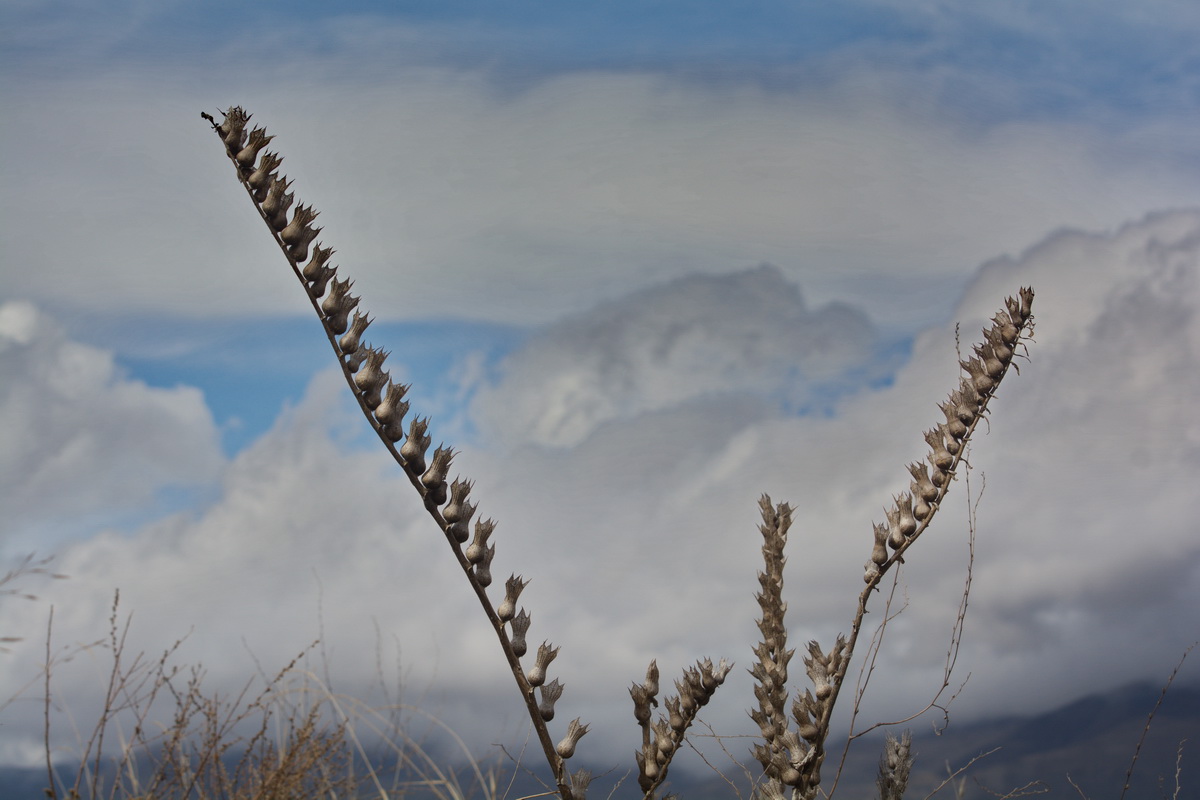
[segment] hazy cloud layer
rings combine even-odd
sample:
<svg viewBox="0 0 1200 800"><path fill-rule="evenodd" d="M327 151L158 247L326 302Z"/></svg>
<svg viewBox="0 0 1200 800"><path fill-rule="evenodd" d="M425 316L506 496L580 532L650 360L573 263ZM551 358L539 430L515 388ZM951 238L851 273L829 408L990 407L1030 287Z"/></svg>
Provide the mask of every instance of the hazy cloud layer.
<svg viewBox="0 0 1200 800"><path fill-rule="evenodd" d="M357 83L286 60L273 70L114 72L69 83L37 80L7 89L2 134L22 155L7 166L0 202L9 232L0 277L15 295L108 314L173 313L191 316L302 313L303 297L279 290L279 261L198 112L241 102L273 133L299 197L321 209L325 235L377 313L397 318L464 317L534 324L694 271L719 272L765 262L778 265L817 304L851 296L881 327L914 329L932 313L943 314L962 287L968 265L1044 235L1049 224L1105 228L1150 209L1182 204L1194 198L1195 160L1181 150L1193 122L1153 117L1138 125L1045 118L982 126L939 104L937 83L912 71L887 72L865 58L841 65L829 82L772 92L750 81L694 81L662 74L593 72L552 75L511 91L485 73L408 65L385 82Z"/></svg>
<svg viewBox="0 0 1200 800"><path fill-rule="evenodd" d="M1198 633L1186 610L1200 606L1194 479L1200 460L1200 430L1190 410L1199 393L1200 211L1151 216L1110 233L1059 232L1016 258L996 260L980 268L957 311L965 347L1004 298L1024 283L1036 286L1037 343L997 396L992 423L974 447L972 491L983 488L971 609L959 675L972 674L958 713L1029 711L1134 678L1162 678ZM521 597L534 616L533 638L563 645L554 670L568 686L560 707L594 722L590 753L621 760L634 745L625 689L655 656L668 676L702 655L731 657L740 665L707 716L722 731L742 731L751 694L748 678L759 540L754 502L762 491L797 506L786 592L795 643L845 632L870 546L870 529L891 494L907 487L903 465L925 452L920 432L940 417L935 405L956 381L953 323L927 330L891 388L859 391L834 417L763 414L761 405L739 402L678 404L662 391L650 357L624 347L620 381L639 402L574 446L465 451L457 467L475 481L481 514L498 518L496 573L523 572L534 581ZM482 745L520 734L520 711L489 629L472 607L444 545L384 456L346 448L352 417L333 376L318 376L305 402L223 470L222 495L209 507L75 545L63 553L58 568L73 577L45 590L43 603L11 606L10 629L32 639L7 659L4 690L37 671L46 602L55 602L60 641L84 641L102 634L113 588L134 613L137 644L154 652L191 628L186 656L205 661L216 684L245 680L250 649L267 669L286 662L324 626L332 673L343 691L355 691L372 681L376 622L399 641L409 687L429 691L423 701ZM966 565L967 498L961 483L905 568L907 610L896 622L865 714L911 714L936 688ZM737 301L718 311L697 291L712 277L686 280L660 291L701 300L696 306L664 304L663 320L688 320L698 308L714 318L702 345L716 363L735 363L747 350L734 320L746 311ZM517 359L527 385L550 385L593 357L596 338L561 336L550 359L536 339ZM641 320L644 293L575 320L582 330L601 319ZM81 666L60 676L66 698L83 698L100 683ZM755 323L764 338L795 335L794 318L764 312ZM770 398L779 387L736 368L726 378ZM771 277L765 272L726 276L732 286ZM695 382L707 391L721 385L720 371ZM38 730L35 716L8 731Z"/></svg>

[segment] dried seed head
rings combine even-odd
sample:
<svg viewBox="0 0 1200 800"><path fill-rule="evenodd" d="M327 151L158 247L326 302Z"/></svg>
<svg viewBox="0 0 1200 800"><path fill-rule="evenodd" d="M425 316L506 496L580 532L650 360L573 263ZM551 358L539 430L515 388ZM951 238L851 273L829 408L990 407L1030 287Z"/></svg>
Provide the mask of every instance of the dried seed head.
<svg viewBox="0 0 1200 800"><path fill-rule="evenodd" d="M687 721L682 712L680 697L669 697L664 701L664 705L668 713L668 722L672 730L678 733L682 733L688 725Z"/></svg>
<svg viewBox="0 0 1200 800"><path fill-rule="evenodd" d="M473 565L474 574L478 583L485 588L491 585L493 579L490 567L495 554L495 546L493 545L484 549L482 554Z"/></svg>
<svg viewBox="0 0 1200 800"><path fill-rule="evenodd" d="M289 246L288 252L293 261L300 262L308 258L308 249L311 243L323 228L311 228L311 224L319 214L310 206L299 205L295 210L292 221L280 231L280 239Z"/></svg>
<svg viewBox="0 0 1200 800"><path fill-rule="evenodd" d="M556 746L556 751L561 758L568 759L574 755L578 742L589 731L589 726L585 724L581 724L580 719L576 718L569 723L566 735ZM573 784L577 784L578 780L573 780ZM590 782L590 773L587 778Z"/></svg>
<svg viewBox="0 0 1200 800"><path fill-rule="evenodd" d="M874 544L871 556L871 564L881 566L888 560L888 554L886 546L889 538L889 530L888 526L876 523L873 527L874 537Z"/></svg>
<svg viewBox="0 0 1200 800"><path fill-rule="evenodd" d="M446 478L455 452L441 443L435 450L428 469L420 478L421 482L428 491L427 498L437 505L445 504L447 496Z"/></svg>
<svg viewBox="0 0 1200 800"><path fill-rule="evenodd" d="M645 679L642 685L647 692L654 706L658 705L656 698L659 691L659 683L660 675L656 660L652 660L649 665L646 674Z"/></svg>
<svg viewBox="0 0 1200 800"><path fill-rule="evenodd" d="M294 195L286 191L292 183L285 177L276 177L268 189L266 198L262 202L261 208L270 226L277 231L281 230L287 226L287 213L294 199Z"/></svg>
<svg viewBox="0 0 1200 800"><path fill-rule="evenodd" d="M630 695L634 705L634 712L635 720L641 725L648 723L652 715L651 704L652 697L643 685L638 683L633 683L629 690Z"/></svg>
<svg viewBox="0 0 1200 800"><path fill-rule="evenodd" d="M930 463L939 469L946 471L954 462L954 456L950 454L946 447L943 432L943 426L925 432L924 437L931 448Z"/></svg>
<svg viewBox="0 0 1200 800"><path fill-rule="evenodd" d="M367 314L356 310L349 329L338 341L339 350L345 355L350 355L359 349L362 335L372 321ZM318 247L313 257L314 262L322 250ZM309 270L309 266L305 266L305 273ZM319 272L324 267L318 267Z"/></svg>
<svg viewBox="0 0 1200 800"><path fill-rule="evenodd" d="M896 506L899 516L899 529L902 535L906 538L912 536L915 532L917 528L917 522L914 517L912 502L912 496L907 493L902 493L896 498L897 506Z"/></svg>
<svg viewBox="0 0 1200 800"><path fill-rule="evenodd" d="M237 153L241 150L246 139L245 126L251 117L241 106L234 106L223 113L224 119L217 129L225 144L228 152L232 155Z"/></svg>
<svg viewBox="0 0 1200 800"><path fill-rule="evenodd" d="M554 706L562 694L564 687L557 678L549 683L540 687L541 700L539 704L539 713L543 721L547 722L552 721L554 714Z"/></svg>
<svg viewBox="0 0 1200 800"><path fill-rule="evenodd" d="M251 172L259 153L274 137L267 135L265 129L256 127L250 132L248 140L244 147L239 151L235 157L236 162L247 172Z"/></svg>
<svg viewBox="0 0 1200 800"><path fill-rule="evenodd" d="M451 500L442 511L443 518L448 522L453 523L462 520L469 521L476 508L466 501L474 483L456 478L451 485Z"/></svg>
<svg viewBox="0 0 1200 800"><path fill-rule="evenodd" d="M525 609L522 609L512 620L510 624L511 630L510 641L513 652L518 657L523 657L527 651L526 637L531 623L531 617Z"/></svg>
<svg viewBox="0 0 1200 800"><path fill-rule="evenodd" d="M328 260L335 251L331 248L324 248L318 244L314 247L312 255L307 264L302 268L301 273L306 280L311 282L317 280L323 273L323 268Z"/></svg>
<svg viewBox="0 0 1200 800"><path fill-rule="evenodd" d="M353 284L352 280L339 280L335 279L330 286L328 294L321 304L321 310L326 316L326 326L333 335L342 335L348 328L348 320L350 312L358 305L359 298L348 293Z"/></svg>
<svg viewBox="0 0 1200 800"><path fill-rule="evenodd" d="M382 402L375 408L375 416L377 420L383 427L383 432L390 442L395 442L404 437L403 420L409 409L409 403L403 399L410 385L393 383L389 380Z"/></svg>
<svg viewBox="0 0 1200 800"><path fill-rule="evenodd" d="M935 500L939 494L937 487L932 483L927 466L924 462L910 464L908 468L914 480L911 485L912 490L914 495L928 502Z"/></svg>
<svg viewBox="0 0 1200 800"><path fill-rule="evenodd" d="M413 473L422 473L425 469L425 452L431 443L431 438L426 433L428 425L428 420L423 418L415 418L410 424L409 431L405 441L400 450L401 455Z"/></svg>
<svg viewBox="0 0 1200 800"><path fill-rule="evenodd" d="M940 404L939 407L944 413L946 420L945 430L949 437L955 441L960 441L965 435L968 429L967 424L959 417L954 399L953 393L949 400Z"/></svg>
<svg viewBox="0 0 1200 800"><path fill-rule="evenodd" d="M389 379L388 373L381 369L385 360L389 354L383 350L371 347L366 347L366 363L354 376L354 382L360 391L365 405L372 410L380 404L380 391L383 385Z"/></svg>
<svg viewBox="0 0 1200 800"><path fill-rule="evenodd" d="M506 582L506 593L505 598L497 610L497 615L501 622L507 622L513 619L516 611L516 605L520 595L528 583L521 576L513 575Z"/></svg>
<svg viewBox="0 0 1200 800"><path fill-rule="evenodd" d="M325 293L327 287L331 279L335 278L336 274L336 267L323 266L317 276L307 287L309 293L312 298L319 301Z"/></svg>
<svg viewBox="0 0 1200 800"><path fill-rule="evenodd" d="M559 648L551 647L546 641L539 646L535 661L535 665L528 670L526 677L530 685L534 687L541 686L545 681L547 676L546 671L549 665L558 654Z"/></svg>
<svg viewBox="0 0 1200 800"><path fill-rule="evenodd" d="M864 583L870 583L874 580L881 574L879 566L872 560L865 563L864 566Z"/></svg>
<svg viewBox="0 0 1200 800"><path fill-rule="evenodd" d="M657 754L656 760L663 765L669 762L672 756L679 746L673 736L667 720L661 718L653 724L654 736L654 744Z"/></svg>
<svg viewBox="0 0 1200 800"><path fill-rule="evenodd" d="M900 528L900 516L897 508L885 509L885 515L888 521L887 525L889 533L888 540L888 545L893 549L897 549L903 546L906 540Z"/></svg>
<svg viewBox="0 0 1200 800"><path fill-rule="evenodd" d="M466 549L465 556L470 563L477 563L483 558L487 548L488 540L494 529L496 524L494 520L488 519L476 521L474 536L471 545Z"/></svg>
<svg viewBox="0 0 1200 800"><path fill-rule="evenodd" d="M273 181L278 177L273 173L282 163L282 158L273 152L267 151L262 154L258 166L245 181L252 190L255 201L261 205L266 198Z"/></svg>

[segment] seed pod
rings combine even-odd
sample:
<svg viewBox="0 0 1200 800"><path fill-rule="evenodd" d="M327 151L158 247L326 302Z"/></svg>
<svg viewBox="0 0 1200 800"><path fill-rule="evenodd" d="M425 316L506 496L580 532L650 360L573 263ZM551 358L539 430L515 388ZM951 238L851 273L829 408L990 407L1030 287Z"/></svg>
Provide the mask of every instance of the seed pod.
<svg viewBox="0 0 1200 800"><path fill-rule="evenodd" d="M923 462L910 464L908 468L915 481L911 485L913 493L918 497L928 502L935 500L939 494L937 487L931 481L927 465Z"/></svg>
<svg viewBox="0 0 1200 800"><path fill-rule="evenodd" d="M507 622L515 618L516 604L520 595L527 583L521 576L513 575L506 582L506 591L505 598L497 609L497 616L501 622Z"/></svg>
<svg viewBox="0 0 1200 800"><path fill-rule="evenodd" d="M237 153L241 150L246 139L245 125L249 120L251 115L247 114L241 106L233 106L224 113L224 120L217 128L226 146L228 152L232 155Z"/></svg>
<svg viewBox="0 0 1200 800"><path fill-rule="evenodd" d="M495 547L494 545L483 550L482 557L478 558L473 565L474 574L478 583L485 588L491 585L493 579L490 567L495 554Z"/></svg>
<svg viewBox="0 0 1200 800"><path fill-rule="evenodd" d="M510 624L511 630L510 642L514 654L518 657L523 657L527 651L526 636L531 623L531 618L527 611L523 609L512 619Z"/></svg>
<svg viewBox="0 0 1200 800"><path fill-rule="evenodd" d="M304 261L308 256L308 250L309 246L323 228L311 228L311 224L319 214L310 206L299 205L295 210L292 221L280 231L280 239L289 246L288 255L296 262Z"/></svg>
<svg viewBox="0 0 1200 800"><path fill-rule="evenodd" d="M437 505L445 504L447 497L446 478L454 453L452 449L440 444L435 450L429 468L420 478L421 482L428 491L427 498Z"/></svg>
<svg viewBox="0 0 1200 800"><path fill-rule="evenodd" d="M945 445L941 425L937 428L925 432L924 437L931 448L931 453L929 457L930 463L940 470L947 470L954 462L954 458L948 451Z"/></svg>
<svg viewBox="0 0 1200 800"><path fill-rule="evenodd" d="M896 499L899 518L899 527L900 531L905 538L911 537L916 530L917 524L913 514L912 503L912 496L907 493L902 493Z"/></svg>
<svg viewBox="0 0 1200 800"><path fill-rule="evenodd" d="M875 547L871 549L871 565L883 566L888 560L888 526L876 523L875 528Z"/></svg>
<svg viewBox="0 0 1200 800"><path fill-rule="evenodd" d="M421 473L425 471L425 460L424 455L431 442L431 437L425 434L428 426L428 419L416 418L412 422L406 439L400 450L401 455L413 473Z"/></svg>
<svg viewBox="0 0 1200 800"><path fill-rule="evenodd" d="M487 549L487 541L494 530L496 522L489 518L484 520L476 521L474 537L470 546L466 549L465 556L470 563L477 563L483 559Z"/></svg>
<svg viewBox="0 0 1200 800"><path fill-rule="evenodd" d="M410 385L393 383L389 380L387 388L382 401L375 410L375 416L377 420L383 427L383 432L390 442L395 442L404 437L403 420L411 405L402 399Z"/></svg>
<svg viewBox="0 0 1200 800"><path fill-rule="evenodd" d="M282 164L282 158L273 152L268 151L263 153L258 166L246 180L247 185L251 187L255 201L261 205L266 198L273 181L278 179L274 172Z"/></svg>
<svg viewBox="0 0 1200 800"><path fill-rule="evenodd" d="M451 500L442 511L443 518L450 523L457 522L463 519L469 520L474 511L475 507L466 502L473 485L470 481L464 481L456 478L451 485Z"/></svg>
<svg viewBox="0 0 1200 800"><path fill-rule="evenodd" d="M376 408L380 403L380 391L384 383L389 377L387 372L382 371L382 365L389 354L381 349L369 347L366 350L366 362L362 369L355 374L354 382L361 392L364 403L370 409Z"/></svg>
<svg viewBox="0 0 1200 800"><path fill-rule="evenodd" d="M338 342L339 348L343 354L348 355L353 353L359 349L362 335L372 321L366 313L355 311L349 330Z"/></svg>
<svg viewBox="0 0 1200 800"><path fill-rule="evenodd" d="M556 679L540 687L541 700L539 704L539 714L544 722L548 722L553 720L555 714L554 710L554 706L562 694L564 687L558 679Z"/></svg>
<svg viewBox="0 0 1200 800"><path fill-rule="evenodd" d="M236 162L241 166L244 171L252 173L254 164L259 152L275 137L267 135L265 129L256 127L250 132L248 140L244 147L239 151L235 157Z"/></svg>
<svg viewBox="0 0 1200 800"><path fill-rule="evenodd" d="M311 297L316 300L320 300L324 295L329 281L336 276L336 268L327 266L321 268L320 272L316 278L309 284L307 288Z"/></svg>
<svg viewBox="0 0 1200 800"><path fill-rule="evenodd" d="M543 685L547 676L546 672L549 665L558 654L560 648L553 648L546 641L539 646L535 661L535 665L528 670L526 677L531 686L537 687Z"/></svg>
<svg viewBox="0 0 1200 800"><path fill-rule="evenodd" d="M959 418L953 393L949 400L940 404L939 407L943 412L946 419L946 423L945 430L949 437L955 441L961 440L965 435L968 429L966 424Z"/></svg>
<svg viewBox="0 0 1200 800"><path fill-rule="evenodd" d="M335 251L331 248L324 248L318 244L314 248L311 258L301 271L302 276L308 281L316 281L323 273L323 268L330 257Z"/></svg>
<svg viewBox="0 0 1200 800"><path fill-rule="evenodd" d="M564 738L557 744L556 749L557 754L564 759L568 759L574 755L578 742L589 731L589 726L585 724L581 724L578 717L568 724L567 732Z"/></svg>
<svg viewBox="0 0 1200 800"><path fill-rule="evenodd" d="M270 186L266 197L261 206L263 212L272 228L277 231L281 230L287 226L287 212L294 199L294 195L286 191L292 183L285 177L277 177Z"/></svg>

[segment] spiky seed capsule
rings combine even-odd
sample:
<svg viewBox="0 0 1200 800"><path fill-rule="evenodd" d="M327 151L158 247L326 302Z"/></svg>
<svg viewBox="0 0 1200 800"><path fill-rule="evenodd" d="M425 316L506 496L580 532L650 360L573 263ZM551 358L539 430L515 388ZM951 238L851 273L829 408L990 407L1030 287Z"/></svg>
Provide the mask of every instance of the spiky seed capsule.
<svg viewBox="0 0 1200 800"><path fill-rule="evenodd" d="M453 523L465 518L469 520L475 509L466 502L473 485L470 481L464 481L456 478L451 485L451 500L442 511L443 518L448 522Z"/></svg>
<svg viewBox="0 0 1200 800"><path fill-rule="evenodd" d="M447 494L446 479L454 453L453 449L440 445L435 450L429 469L419 478L428 491L427 498L435 504L440 505L446 502Z"/></svg>
<svg viewBox="0 0 1200 800"><path fill-rule="evenodd" d="M318 244L314 247L312 255L310 259L301 270L302 276L308 281L316 281L323 273L323 267L331 256L335 251L331 248L325 248Z"/></svg>
<svg viewBox="0 0 1200 800"><path fill-rule="evenodd" d="M539 704L539 714L544 722L548 722L553 720L555 714L554 710L554 706L562 694L564 687L557 678L549 683L540 687L541 701Z"/></svg>
<svg viewBox="0 0 1200 800"><path fill-rule="evenodd" d="M350 313L358 304L359 298L349 294L349 289L354 285L352 280L335 280L330 285L329 293L321 303L321 310L326 316L326 325L333 335L340 335L346 332L348 325L348 318Z"/></svg>
<svg viewBox="0 0 1200 800"><path fill-rule="evenodd" d="M405 441L400 450L401 455L413 473L423 473L425 469L425 452L431 443L431 437L425 434L428 426L428 419L416 418L411 422L408 434Z"/></svg>
<svg viewBox="0 0 1200 800"><path fill-rule="evenodd" d="M265 129L256 127L250 132L248 140L244 147L239 151L235 157L236 162L247 172L251 172L259 152L275 137L267 135Z"/></svg>
<svg viewBox="0 0 1200 800"><path fill-rule="evenodd" d="M263 212L272 228L277 231L281 230L287 226L287 212L294 200L294 194L286 191L292 183L285 177L277 177L271 185L261 206Z"/></svg>
<svg viewBox="0 0 1200 800"><path fill-rule="evenodd" d="M534 687L540 686L545 682L547 675L546 671L549 665L558 654L560 648L552 647L546 641L539 646L535 661L535 665L528 670L526 677L530 685Z"/></svg>
<svg viewBox="0 0 1200 800"><path fill-rule="evenodd" d="M264 201L271 186L276 177L273 173L282 163L282 158L273 152L268 151L263 153L258 166L252 174L247 178L246 183L253 191L254 200L260 204Z"/></svg>
<svg viewBox="0 0 1200 800"><path fill-rule="evenodd" d="M319 214L310 206L301 205L295 209L292 221L280 231L280 239L289 246L288 252L293 261L300 262L307 259L309 246L323 228L311 228L311 224Z"/></svg>
<svg viewBox="0 0 1200 800"><path fill-rule="evenodd" d="M334 279L336 275L336 268L326 266L321 268L320 273L307 287L309 294L313 299L318 300L322 298L331 279Z"/></svg>
<svg viewBox="0 0 1200 800"><path fill-rule="evenodd" d="M484 520L476 521L474 537L470 546L466 549L465 556L470 563L477 563L483 558L487 548L487 542L495 527L495 521L489 518Z"/></svg>
<svg viewBox="0 0 1200 800"><path fill-rule="evenodd" d="M380 391L383 385L389 379L388 373L382 370L382 366L388 355L385 351L376 348L368 347L366 351L366 364L354 375L354 382L362 394L363 401L368 408L375 409L380 403Z"/></svg>
<svg viewBox="0 0 1200 800"><path fill-rule="evenodd" d="M579 741L589 730L589 726L585 724L581 724L579 717L568 723L568 729L566 735L556 746L556 751L561 758L568 759L574 755Z"/></svg>
<svg viewBox="0 0 1200 800"><path fill-rule="evenodd" d="M361 342L361 337L371 322L369 315L356 310L349 329L338 341L339 350L345 355L351 354L359 349ZM320 248L314 254L313 261L316 261ZM324 268L318 266L318 271ZM308 271L307 265L304 271Z"/></svg>
<svg viewBox="0 0 1200 800"><path fill-rule="evenodd" d="M874 524L874 535L875 541L872 552L871 561L872 565L883 565L888 559L888 554L886 546L889 538L889 530L887 526L880 524Z"/></svg>
<svg viewBox="0 0 1200 800"><path fill-rule="evenodd" d="M526 654L527 650L526 636L531 623L531 617L523 608L512 620L510 624L511 630L510 641L513 652L518 658L522 657Z"/></svg>
<svg viewBox="0 0 1200 800"><path fill-rule="evenodd" d="M393 383L389 380L383 399L375 410L376 419L383 427L383 432L389 441L395 442L404 437L403 420L409 409L409 403L403 400L410 385Z"/></svg>
<svg viewBox="0 0 1200 800"><path fill-rule="evenodd" d="M485 548L481 558L477 559L473 566L474 574L478 583L482 586L486 588L492 583L493 579L490 567L495 554L495 545Z"/></svg>
<svg viewBox="0 0 1200 800"><path fill-rule="evenodd" d="M516 605L520 595L527 583L521 576L513 575L506 582L506 594L496 613L501 622L507 622L514 619L516 611Z"/></svg>
<svg viewBox="0 0 1200 800"><path fill-rule="evenodd" d="M943 435L943 428L939 427L924 433L925 441L931 446L930 463L940 470L947 470L954 462L954 458L946 448Z"/></svg>

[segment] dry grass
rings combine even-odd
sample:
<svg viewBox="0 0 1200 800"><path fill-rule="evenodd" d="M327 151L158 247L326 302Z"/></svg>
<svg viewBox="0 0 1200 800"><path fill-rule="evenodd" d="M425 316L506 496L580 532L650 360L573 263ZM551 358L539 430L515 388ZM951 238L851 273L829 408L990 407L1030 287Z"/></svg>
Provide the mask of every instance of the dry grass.
<svg viewBox="0 0 1200 800"><path fill-rule="evenodd" d="M304 663L319 646L316 642L276 673L248 681L236 695L224 696L205 690L203 669L174 664L180 640L155 659L127 652L129 621L119 622L118 601L114 600L107 640L97 645L107 650L110 663L100 712L92 728L77 733L75 747L52 744L55 721L66 715L52 703L55 663L48 631L45 694L46 796L55 800L295 800L413 797L452 800L476 796L492 800L500 795L500 772L475 762L463 746L469 765L464 776L446 768L406 733L408 718L420 712L398 704L370 707L332 692Z"/></svg>

